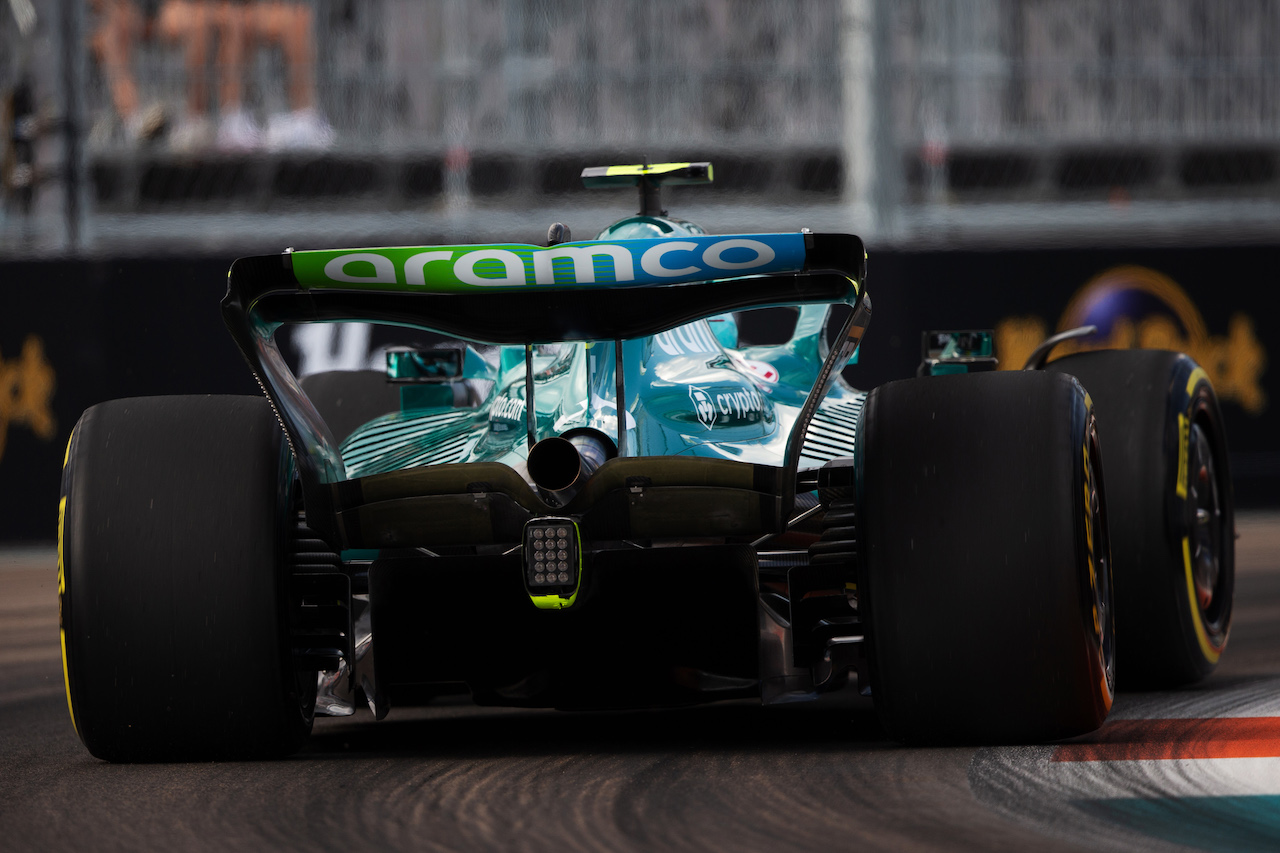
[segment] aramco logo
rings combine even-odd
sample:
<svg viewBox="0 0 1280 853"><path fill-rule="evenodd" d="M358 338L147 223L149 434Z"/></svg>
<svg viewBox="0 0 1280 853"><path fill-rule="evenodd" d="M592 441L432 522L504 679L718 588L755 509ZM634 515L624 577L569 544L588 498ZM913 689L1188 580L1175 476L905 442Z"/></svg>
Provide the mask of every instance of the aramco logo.
<svg viewBox="0 0 1280 853"><path fill-rule="evenodd" d="M1236 402L1249 414L1260 414L1268 403L1259 381L1266 368L1266 353L1255 335L1252 318L1237 312L1229 320L1226 336L1210 334L1195 304L1170 277L1141 266L1123 266L1104 271L1080 289L1068 304L1059 321L1056 332L1086 325L1097 325L1098 333L1088 338L1061 344L1054 352L1054 358L1085 350L1127 348L1165 349L1186 352L1208 372L1220 399ZM996 349L1001 369L1020 369L1036 346L1051 334L1044 320L1035 316L1006 318L996 326Z"/></svg>
<svg viewBox="0 0 1280 853"><path fill-rule="evenodd" d="M10 425L25 425L46 442L54 437L56 423L50 406L55 386L55 372L45 358L42 340L37 336L31 335L26 338L20 354L16 359L5 360L0 353L0 459L2 461Z"/></svg>

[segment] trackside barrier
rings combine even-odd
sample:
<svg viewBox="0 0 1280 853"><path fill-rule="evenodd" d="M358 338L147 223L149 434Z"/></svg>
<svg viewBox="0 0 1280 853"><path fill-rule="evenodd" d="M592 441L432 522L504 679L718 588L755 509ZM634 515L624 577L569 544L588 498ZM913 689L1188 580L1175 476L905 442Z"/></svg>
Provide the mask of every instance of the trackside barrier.
<svg viewBox="0 0 1280 853"><path fill-rule="evenodd" d="M920 333L926 329L991 328L996 331L996 354L1004 367L1019 367L1040 339L1062 328L1091 323L1101 327L1101 343L1114 346L1146 345L1187 351L1206 368L1222 400L1239 506L1280 506L1280 329L1268 311L1273 302L1268 286L1280 261L1280 245L1186 249L1027 250L999 252L932 252L870 251L868 286L877 308L857 363L845 375L860 388L912 375L920 359ZM0 262L0 542L52 541L56 534L59 473L69 432L84 409L103 400L131 396L189 393L256 394L259 390L223 323L219 306L231 257ZM282 341L281 350L296 372L367 367L372 353L387 342L381 329L318 327Z"/></svg>

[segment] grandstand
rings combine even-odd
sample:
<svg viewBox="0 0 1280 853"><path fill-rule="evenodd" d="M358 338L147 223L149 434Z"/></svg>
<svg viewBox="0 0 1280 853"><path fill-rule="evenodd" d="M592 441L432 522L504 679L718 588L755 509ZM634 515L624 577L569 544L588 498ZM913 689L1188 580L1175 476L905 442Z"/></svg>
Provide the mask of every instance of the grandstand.
<svg viewBox="0 0 1280 853"><path fill-rule="evenodd" d="M1118 4L1097 0L374 0L254 0L240 5L171 0L41 4L10 0L0 11L0 83L10 104L23 76L33 80L39 114L33 202L16 204L13 133L6 132L6 199L0 215L0 254L238 251L349 240L538 239L552 218L567 218L580 235L604 224L626 199L581 191L576 177L583 166L643 159L712 159L718 172L715 188L674 190L671 205L715 229L753 229L806 224L864 232L875 246L989 246L1273 242L1280 236L1280 4L1163 0Z"/></svg>

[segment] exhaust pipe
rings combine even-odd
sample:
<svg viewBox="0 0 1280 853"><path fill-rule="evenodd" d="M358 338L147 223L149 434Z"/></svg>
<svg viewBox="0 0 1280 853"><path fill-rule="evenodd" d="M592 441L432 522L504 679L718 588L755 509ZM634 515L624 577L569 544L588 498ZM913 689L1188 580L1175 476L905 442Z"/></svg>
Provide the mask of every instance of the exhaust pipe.
<svg viewBox="0 0 1280 853"><path fill-rule="evenodd" d="M603 432L589 428L570 430L560 437L550 437L537 442L528 452L527 469L530 477L551 506L565 506L596 470L608 459L616 456L616 446Z"/></svg>

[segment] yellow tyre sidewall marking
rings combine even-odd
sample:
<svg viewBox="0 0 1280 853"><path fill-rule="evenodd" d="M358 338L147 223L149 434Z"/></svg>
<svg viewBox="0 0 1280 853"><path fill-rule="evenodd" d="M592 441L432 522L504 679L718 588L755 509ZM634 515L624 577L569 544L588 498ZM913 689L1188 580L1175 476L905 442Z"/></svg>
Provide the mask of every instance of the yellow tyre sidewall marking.
<svg viewBox="0 0 1280 853"><path fill-rule="evenodd" d="M79 735L71 694L63 613L66 589L66 582L64 562L64 526L66 503L66 494L59 499L57 558L59 609L59 625L63 676L68 709L74 729ZM74 434L74 430L69 438L64 456L64 470L68 463L71 444Z"/></svg>
<svg viewBox="0 0 1280 853"><path fill-rule="evenodd" d="M1189 460L1189 430L1192 423L1185 413L1179 412L1178 417L1178 469L1175 490L1178 497L1185 500L1188 494L1189 474L1188 466ZM1196 384L1202 380L1208 381L1207 373L1201 367L1196 367L1189 376L1185 391L1188 398L1192 398Z"/></svg>
<svg viewBox="0 0 1280 853"><path fill-rule="evenodd" d="M1206 371L1200 367L1196 367L1190 374L1186 387L1186 393L1190 396L1198 382L1202 380L1208 382L1208 376Z"/></svg>
<svg viewBox="0 0 1280 853"><path fill-rule="evenodd" d="M1209 638L1196 595L1192 567L1189 536L1184 536L1181 541L1188 606L1201 653L1210 664L1217 664L1224 645L1215 645ZM1183 413L1178 414L1178 474L1175 494L1185 502L1189 493L1189 435L1191 420ZM1188 398L1193 398L1195 389L1199 382L1209 380L1204 368L1196 367L1189 376L1185 389Z"/></svg>
<svg viewBox="0 0 1280 853"><path fill-rule="evenodd" d="M1190 421L1181 411L1178 415L1178 466L1175 492L1178 498L1184 501L1187 499L1189 474L1188 468L1189 460L1189 437Z"/></svg>
<svg viewBox="0 0 1280 853"><path fill-rule="evenodd" d="M1182 547L1188 598L1191 608L1192 619L1200 649L1205 659L1214 665L1218 662L1223 647L1215 647L1208 637L1195 593L1192 571L1189 537L1182 537Z"/></svg>

